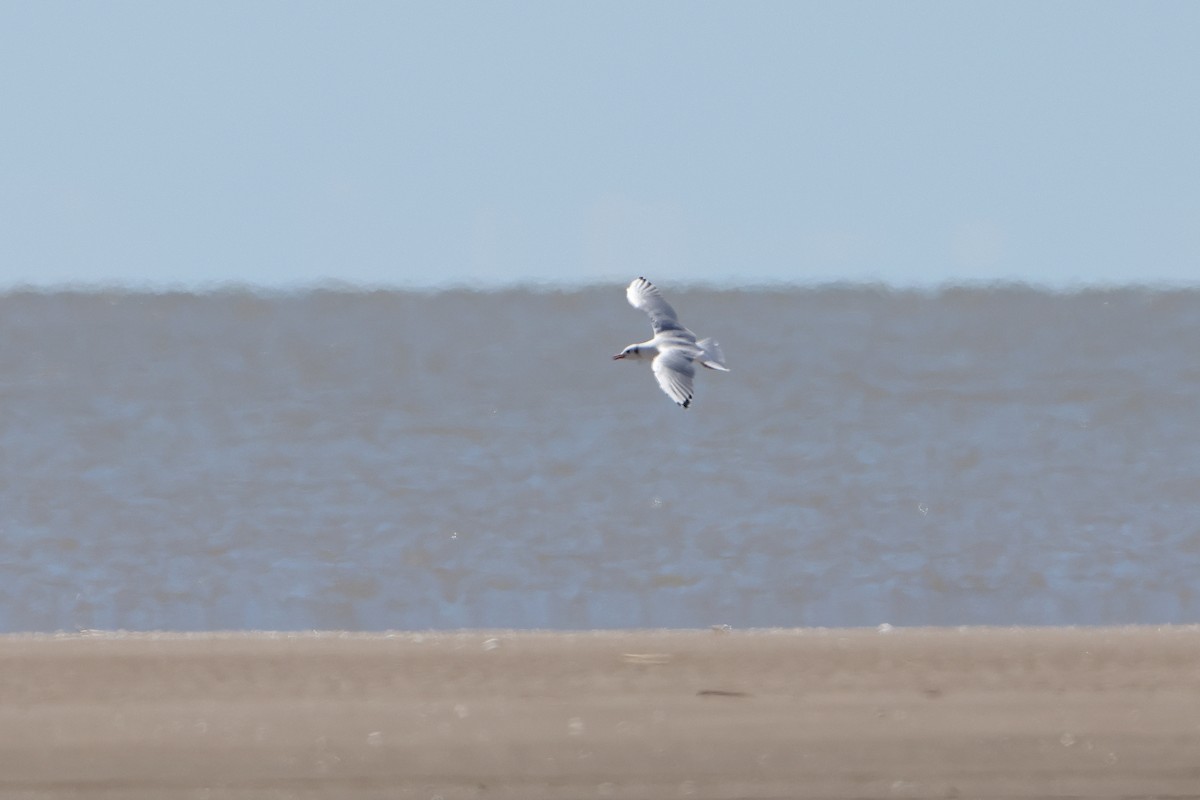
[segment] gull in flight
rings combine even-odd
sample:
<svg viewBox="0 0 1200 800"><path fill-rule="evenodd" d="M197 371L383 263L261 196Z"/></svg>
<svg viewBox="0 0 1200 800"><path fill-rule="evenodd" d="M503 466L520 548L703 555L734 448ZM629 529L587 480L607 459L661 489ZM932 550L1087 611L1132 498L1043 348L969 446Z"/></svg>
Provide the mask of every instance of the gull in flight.
<svg viewBox="0 0 1200 800"><path fill-rule="evenodd" d="M693 382L696 364L728 373L723 354L717 342L709 338L698 340L694 334L679 323L676 312L663 297L657 288L642 276L631 282L626 291L628 301L635 308L647 313L650 318L654 335L650 340L626 347L612 359L641 359L652 358L652 369L661 388L672 400L685 409L690 406L693 396Z"/></svg>

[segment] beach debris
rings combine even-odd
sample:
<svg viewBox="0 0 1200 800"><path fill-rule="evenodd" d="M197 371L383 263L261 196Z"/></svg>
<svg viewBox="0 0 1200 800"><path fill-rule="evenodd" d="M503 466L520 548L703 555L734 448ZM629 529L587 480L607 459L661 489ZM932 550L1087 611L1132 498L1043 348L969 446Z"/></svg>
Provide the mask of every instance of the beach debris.
<svg viewBox="0 0 1200 800"><path fill-rule="evenodd" d="M622 659L625 663L644 665L660 665L669 663L673 657L669 654L661 653L622 653Z"/></svg>
<svg viewBox="0 0 1200 800"><path fill-rule="evenodd" d="M725 697L736 698L744 698L752 695L746 692L728 690L708 689L697 691L697 696Z"/></svg>

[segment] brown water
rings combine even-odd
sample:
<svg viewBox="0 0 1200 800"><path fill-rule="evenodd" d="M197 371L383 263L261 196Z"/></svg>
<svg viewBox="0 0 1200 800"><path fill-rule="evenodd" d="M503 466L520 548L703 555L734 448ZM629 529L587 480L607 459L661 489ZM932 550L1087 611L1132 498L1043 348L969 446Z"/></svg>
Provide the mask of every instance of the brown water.
<svg viewBox="0 0 1200 800"><path fill-rule="evenodd" d="M1200 291L1097 290L1064 295L1021 289L957 290L928 294L839 289L668 293L688 327L722 341L732 372L699 374L694 406L683 412L660 393L646 365L611 362L610 354L650 333L644 317L626 305L621 286L566 293L311 292L293 295L12 293L0 297L0 630L141 629L739 626L1180 622L1200 619Z"/></svg>

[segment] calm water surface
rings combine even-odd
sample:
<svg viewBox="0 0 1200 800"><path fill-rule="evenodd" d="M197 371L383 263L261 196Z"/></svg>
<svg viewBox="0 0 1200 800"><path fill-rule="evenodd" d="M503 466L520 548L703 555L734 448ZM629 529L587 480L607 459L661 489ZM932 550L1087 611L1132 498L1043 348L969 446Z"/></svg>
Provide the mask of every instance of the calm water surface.
<svg viewBox="0 0 1200 800"><path fill-rule="evenodd" d="M658 391L647 365L612 362L610 355L650 331L616 286L568 293L309 292L298 294L8 293L0 300L0 630L221 629L875 625L1160 623L1200 620L1200 292L1123 290L1052 294L1016 288L903 293L844 288L740 292L666 291L687 326L722 341L732 372L699 374L695 405L683 412Z"/></svg>

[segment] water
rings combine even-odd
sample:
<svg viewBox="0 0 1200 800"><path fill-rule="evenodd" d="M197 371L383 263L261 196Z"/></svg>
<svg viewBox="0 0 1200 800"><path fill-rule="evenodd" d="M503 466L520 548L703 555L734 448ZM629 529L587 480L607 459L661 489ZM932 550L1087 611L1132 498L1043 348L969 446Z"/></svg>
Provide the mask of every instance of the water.
<svg viewBox="0 0 1200 800"><path fill-rule="evenodd" d="M1117 290L1054 295L1015 287L902 294L852 288L667 292L689 328L720 339L733 372L699 374L694 406L683 412L658 390L646 365L611 361L609 356L650 331L618 286L563 293L312 292L296 294L8 293L0 306L0 630L227 629L877 625L1166 623L1200 619L1200 291Z"/></svg>

